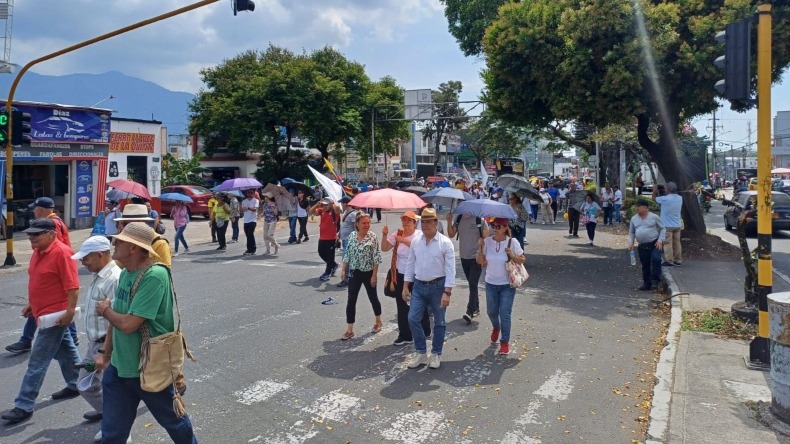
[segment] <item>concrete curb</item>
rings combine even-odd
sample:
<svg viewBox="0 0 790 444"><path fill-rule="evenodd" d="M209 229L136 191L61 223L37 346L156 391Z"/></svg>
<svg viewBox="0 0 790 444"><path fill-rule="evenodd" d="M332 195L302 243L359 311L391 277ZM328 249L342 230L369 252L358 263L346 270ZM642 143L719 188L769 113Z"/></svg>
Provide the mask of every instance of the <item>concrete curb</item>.
<svg viewBox="0 0 790 444"><path fill-rule="evenodd" d="M650 420L648 428L646 443L655 444L666 442L669 426L670 405L672 397L672 387L674 376L676 357L680 333L682 312L680 301L673 301L680 291L669 269L663 268L662 273L668 284L669 291L672 296L669 300L671 304L671 316L666 338L666 344L660 354L655 374L656 382L653 392L653 399L649 416Z"/></svg>

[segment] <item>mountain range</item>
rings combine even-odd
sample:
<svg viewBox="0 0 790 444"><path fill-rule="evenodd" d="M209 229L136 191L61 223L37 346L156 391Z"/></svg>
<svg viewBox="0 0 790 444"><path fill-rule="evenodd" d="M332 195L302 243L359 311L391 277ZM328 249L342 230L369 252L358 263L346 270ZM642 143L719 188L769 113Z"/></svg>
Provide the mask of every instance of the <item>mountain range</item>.
<svg viewBox="0 0 790 444"><path fill-rule="evenodd" d="M29 72L22 78L17 88L14 100L50 103L78 106L91 106L101 101L96 107L112 109L114 117L130 118L161 121L168 129L168 134L186 134L188 124L188 103L195 97L192 93L171 91L152 82L126 75L115 70L101 74L73 74L58 76L45 75ZM15 75L0 75L0 98L6 99ZM110 96L115 98L107 100Z"/></svg>

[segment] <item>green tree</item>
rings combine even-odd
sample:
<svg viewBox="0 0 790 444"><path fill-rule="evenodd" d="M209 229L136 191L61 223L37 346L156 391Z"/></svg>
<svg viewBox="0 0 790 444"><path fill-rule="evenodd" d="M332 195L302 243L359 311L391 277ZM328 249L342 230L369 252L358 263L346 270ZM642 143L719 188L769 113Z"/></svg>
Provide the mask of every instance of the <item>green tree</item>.
<svg viewBox="0 0 790 444"><path fill-rule="evenodd" d="M354 141L358 156L366 162L370 160L371 148L371 113L376 110L374 130L375 134L375 153L398 154L398 142L410 138L409 125L406 121L389 120L393 119L403 119L404 89L398 85L395 79L387 75L376 82L371 83L366 95L364 108L361 114L362 120L362 129L358 137Z"/></svg>
<svg viewBox="0 0 790 444"><path fill-rule="evenodd" d="M433 118L426 123L422 130L423 140L430 141L434 144L434 151L435 155L434 160L435 171L438 171L440 156L440 146L445 140L446 135L454 133L461 129L467 124L469 120L464 109L458 103L460 95L463 89L462 82L458 81L450 81L439 84L439 90L432 90L433 112Z"/></svg>
<svg viewBox="0 0 790 444"><path fill-rule="evenodd" d="M474 158L474 166L479 167L481 161L498 157L514 157L519 155L526 149L529 136L527 132L504 123L494 118L488 113L483 113L483 116L459 131L463 143Z"/></svg>
<svg viewBox="0 0 790 444"><path fill-rule="evenodd" d="M200 165L200 160L203 156L203 152L198 152L189 159L180 159L176 158L170 154L166 154L163 163L162 186L167 186L177 184L204 185L202 174L208 170Z"/></svg>
<svg viewBox="0 0 790 444"><path fill-rule="evenodd" d="M718 106L713 84L724 75L712 62L722 51L722 45L713 38L727 23L746 17L754 11L757 0L717 1L643 1L635 3L618 0L537 0L507 1L493 14L496 2L472 1L478 8L488 7L485 14L474 14L465 6L468 0L445 0L446 12L459 11L449 26L465 51L477 50L467 42L480 35L481 21L492 17L481 40L487 67L484 78L488 90L490 110L507 122L522 125L531 124L545 127L558 138L590 151L591 145L574 139L560 129L570 121L584 122L602 128L610 124L635 124L639 143L648 153L666 179L676 181L681 188L688 188L691 178L681 166L676 152L678 132L682 124L697 116L711 112ZM776 80L790 61L790 4L774 4L773 75ZM701 217L686 226L692 229L705 229ZM743 109L745 104L737 103L734 108ZM644 39L640 18L644 19Z"/></svg>

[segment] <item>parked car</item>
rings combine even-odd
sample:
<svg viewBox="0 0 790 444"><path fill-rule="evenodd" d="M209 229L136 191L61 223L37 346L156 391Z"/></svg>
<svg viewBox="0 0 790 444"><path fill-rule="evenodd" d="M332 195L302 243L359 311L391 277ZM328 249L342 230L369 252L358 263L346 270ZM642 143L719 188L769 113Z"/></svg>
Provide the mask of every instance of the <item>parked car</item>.
<svg viewBox="0 0 790 444"><path fill-rule="evenodd" d="M172 185L162 188L161 194L170 193L177 193L185 195L193 199L193 203L186 203L187 209L190 216L201 215L208 219L209 211L207 204L213 193L205 187L193 185ZM174 204L173 201L161 200L161 214L168 217Z"/></svg>
<svg viewBox="0 0 790 444"><path fill-rule="evenodd" d="M411 186L420 186L420 182L416 180L400 180L395 183L393 187L400 190Z"/></svg>
<svg viewBox="0 0 790 444"><path fill-rule="evenodd" d="M777 191L772 191L772 231L781 230L790 230L790 195ZM751 210L756 203L758 191L742 191L734 196L733 200L741 205L743 209L733 205L729 206L724 213L724 224L726 230L730 230L737 226L737 221L743 210ZM757 232L757 215L755 211L752 219L746 224L746 232L752 234Z"/></svg>

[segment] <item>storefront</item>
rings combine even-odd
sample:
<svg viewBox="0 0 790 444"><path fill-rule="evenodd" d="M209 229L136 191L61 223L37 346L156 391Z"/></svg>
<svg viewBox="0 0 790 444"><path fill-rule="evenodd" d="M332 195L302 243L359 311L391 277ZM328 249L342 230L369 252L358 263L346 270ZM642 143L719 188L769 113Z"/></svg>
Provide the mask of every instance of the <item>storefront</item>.
<svg viewBox="0 0 790 444"><path fill-rule="evenodd" d="M109 150L109 161L106 178L108 182L119 179L127 179L145 185L151 196L158 196L161 191L161 160L166 147L167 137L166 129L160 121L122 118L112 117L111 122L111 136Z"/></svg>
<svg viewBox="0 0 790 444"><path fill-rule="evenodd" d="M104 176L100 171L106 171L110 136L110 111L108 110L29 102L15 102L14 107L31 115L31 143L15 147L13 151L13 185L14 195L13 204L15 230L26 227L32 215L26 206L40 196L49 196L55 201L57 214L72 228L90 228L93 224L94 218L102 209L96 202L104 187ZM0 149L0 160L5 160L6 152ZM0 181L4 188L5 176Z"/></svg>

